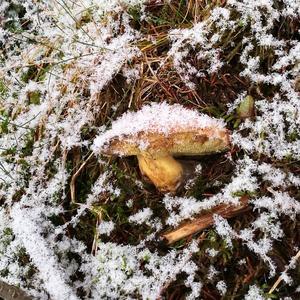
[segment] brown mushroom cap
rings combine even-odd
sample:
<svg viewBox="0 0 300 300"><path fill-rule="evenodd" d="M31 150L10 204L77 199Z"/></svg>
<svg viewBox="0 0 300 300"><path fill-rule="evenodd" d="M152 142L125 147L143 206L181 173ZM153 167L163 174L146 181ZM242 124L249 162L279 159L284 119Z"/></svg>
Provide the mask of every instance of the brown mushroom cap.
<svg viewBox="0 0 300 300"><path fill-rule="evenodd" d="M187 109L180 105L169 105L164 102L159 104L155 103L144 107L139 111L126 113L120 118L112 123L112 128L96 138L94 142L94 152L106 154L110 155L114 154L122 156L138 155L143 152L147 152L154 155L168 153L174 156L187 155L185 156L203 155L226 150L229 146L229 131L226 129L223 121L199 113L194 110Z"/></svg>
<svg viewBox="0 0 300 300"><path fill-rule="evenodd" d="M205 129L190 130L184 129L186 130L169 133L167 136L163 134L155 132L142 132L135 136L123 136L122 139L115 138L110 141L103 153L111 155L116 154L123 156L138 155L146 152L154 156L166 154L169 154L173 156L190 156L205 155L226 150L229 146L229 135L227 129L211 128L203 128Z"/></svg>

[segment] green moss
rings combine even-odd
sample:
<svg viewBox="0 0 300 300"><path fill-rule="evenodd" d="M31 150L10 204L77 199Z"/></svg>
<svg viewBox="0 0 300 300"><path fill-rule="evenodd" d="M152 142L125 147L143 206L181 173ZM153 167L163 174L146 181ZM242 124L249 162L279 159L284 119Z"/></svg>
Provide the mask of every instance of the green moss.
<svg viewBox="0 0 300 300"><path fill-rule="evenodd" d="M140 24L141 22L141 12L139 7L137 6L130 6L127 11L128 13L134 21Z"/></svg>
<svg viewBox="0 0 300 300"><path fill-rule="evenodd" d="M64 221L63 218L62 218L58 215L52 214L54 215L49 216L48 218L52 223L55 226L60 226L64 225Z"/></svg>
<svg viewBox="0 0 300 300"><path fill-rule="evenodd" d="M290 133L287 137L287 141L290 142L294 142L300 139L300 137L297 131L294 131Z"/></svg>
<svg viewBox="0 0 300 300"><path fill-rule="evenodd" d="M214 117L219 118L223 115L224 111L224 110L219 107L215 105L210 105L212 106L206 106L205 108L201 109L201 112L212 115Z"/></svg>
<svg viewBox="0 0 300 300"><path fill-rule="evenodd" d="M31 155L33 150L34 140L34 130L30 129L25 136L25 138L26 142L24 147L22 149L22 157L25 157Z"/></svg>
<svg viewBox="0 0 300 300"><path fill-rule="evenodd" d="M33 104L37 105L40 104L40 99L41 95L39 91L32 91L34 92L30 92L28 95L29 100L29 104Z"/></svg>
<svg viewBox="0 0 300 300"><path fill-rule="evenodd" d="M0 276L4 278L8 276L9 275L9 271L8 268L3 268L5 269L0 270ZM0 299L2 299L1 297Z"/></svg>
<svg viewBox="0 0 300 300"><path fill-rule="evenodd" d="M190 196L195 197L197 199L201 199L205 190L206 186L206 182L204 178L202 176L198 176L193 185L188 191L187 195Z"/></svg>
<svg viewBox="0 0 300 300"><path fill-rule="evenodd" d="M45 80L46 76L46 75L50 70L52 66L50 65L52 64L45 64L39 71L37 74L36 78L35 76L35 81L40 82Z"/></svg>
<svg viewBox="0 0 300 300"><path fill-rule="evenodd" d="M1 152L1 156L12 156L16 154L17 153L17 149L16 146L12 146L11 148L4 150Z"/></svg>
<svg viewBox="0 0 300 300"><path fill-rule="evenodd" d="M119 188L120 190L120 194L118 197L119 200L123 201L127 198L132 196L133 195L137 192L137 187L135 183L137 179L136 175L138 174L134 172L129 173L124 171L124 169L120 168L117 161L111 164L111 169L114 177L116 181L115 182L115 186Z"/></svg>
<svg viewBox="0 0 300 300"><path fill-rule="evenodd" d="M21 247L18 251L18 252L14 254L16 258L16 259L21 266L26 266L30 263L30 259L27 253L25 248L23 247Z"/></svg>
<svg viewBox="0 0 300 300"><path fill-rule="evenodd" d="M3 117L0 117L0 134L7 134L9 133L8 126L10 122L10 117L4 113L3 112Z"/></svg>
<svg viewBox="0 0 300 300"><path fill-rule="evenodd" d="M3 26L4 29L9 31L13 33L21 33L23 30L22 18L23 18L26 12L26 10L24 6L15 2L10 1L10 3L3 13L4 17Z"/></svg>
<svg viewBox="0 0 300 300"><path fill-rule="evenodd" d="M92 21L93 20L92 16L92 12L91 9L86 9L88 10L84 11L79 19L79 20L76 21L76 29L78 29L85 25L86 24Z"/></svg>
<svg viewBox="0 0 300 300"><path fill-rule="evenodd" d="M20 77L22 82L27 83L31 80L38 82L44 80L48 71L51 69L51 64L45 64L43 65L38 67L34 65L29 66L26 70L27 71L23 71Z"/></svg>
<svg viewBox="0 0 300 300"><path fill-rule="evenodd" d="M92 245L95 235L95 225L97 221L98 217L99 216L95 214L88 210L86 214L80 218L80 221L72 231L72 232L76 237L79 240L83 241L88 248L88 249L92 249ZM75 207L78 208L78 206Z"/></svg>
<svg viewBox="0 0 300 300"><path fill-rule="evenodd" d="M177 25L181 24L185 21L188 21L185 17L187 12L187 2L183 0L181 0L176 3L165 3L161 8L151 15L148 21L151 25L152 24L156 26L166 26L177 27Z"/></svg>
<svg viewBox="0 0 300 300"><path fill-rule="evenodd" d="M252 197L258 196L256 195L258 194L254 191L240 190L242 191L237 191L232 193L231 195L234 197L241 197L246 195Z"/></svg>
<svg viewBox="0 0 300 300"><path fill-rule="evenodd" d="M115 210L116 214L116 219L115 219L119 224L123 224L128 222L128 217L126 211L122 206L118 205L117 205Z"/></svg>
<svg viewBox="0 0 300 300"><path fill-rule="evenodd" d="M36 76L37 70L36 66L31 66L29 67L28 67L26 71L23 71L20 77L22 82L27 83L31 80Z"/></svg>
<svg viewBox="0 0 300 300"><path fill-rule="evenodd" d="M176 249L180 249L184 247L186 243L186 240L184 239L182 239L178 241L173 244L172 243L172 248Z"/></svg>
<svg viewBox="0 0 300 300"><path fill-rule="evenodd" d="M13 232L11 228L7 227L6 229L5 227L2 233L1 244L6 248L10 244L14 237L13 236Z"/></svg>
<svg viewBox="0 0 300 300"><path fill-rule="evenodd" d="M7 95L8 89L6 85L5 84L4 80L0 79L0 95L1 97L5 97Z"/></svg>

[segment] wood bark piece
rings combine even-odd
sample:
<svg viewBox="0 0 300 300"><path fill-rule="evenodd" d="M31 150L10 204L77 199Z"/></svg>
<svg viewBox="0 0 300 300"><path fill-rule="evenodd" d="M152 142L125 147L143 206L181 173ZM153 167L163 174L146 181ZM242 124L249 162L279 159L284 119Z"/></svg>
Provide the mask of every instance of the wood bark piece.
<svg viewBox="0 0 300 300"><path fill-rule="evenodd" d="M195 219L178 227L178 228L170 232L166 233L162 235L163 240L169 245L181 239L196 233L200 231L205 229L210 226L214 223L213 215L217 214L227 219L238 215L244 212L249 210L250 208L248 204L249 199L246 195L240 199L239 205L222 204L215 207L210 210L210 211L199 216Z"/></svg>
<svg viewBox="0 0 300 300"><path fill-rule="evenodd" d="M0 295L1 299L8 300L31 300L32 298L27 295L26 294L23 290L15 286L10 285L5 282L1 280L0 281Z"/></svg>

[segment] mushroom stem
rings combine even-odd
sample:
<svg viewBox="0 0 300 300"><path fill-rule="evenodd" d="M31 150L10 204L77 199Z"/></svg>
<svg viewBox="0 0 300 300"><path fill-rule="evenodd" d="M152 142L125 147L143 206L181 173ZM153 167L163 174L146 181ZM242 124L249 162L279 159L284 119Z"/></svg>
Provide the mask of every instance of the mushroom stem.
<svg viewBox="0 0 300 300"><path fill-rule="evenodd" d="M172 192L176 190L180 183L183 176L183 169L182 165L171 156L167 154L163 154L154 156L148 153L144 153L137 156L141 173L149 178L159 190L164 191L168 191Z"/></svg>

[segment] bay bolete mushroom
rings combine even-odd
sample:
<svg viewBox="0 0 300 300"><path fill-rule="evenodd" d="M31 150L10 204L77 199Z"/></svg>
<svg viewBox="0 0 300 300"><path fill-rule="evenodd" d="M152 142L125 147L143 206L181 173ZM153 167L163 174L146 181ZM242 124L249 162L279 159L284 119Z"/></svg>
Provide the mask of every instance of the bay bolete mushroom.
<svg viewBox="0 0 300 300"><path fill-rule="evenodd" d="M99 136L95 139L93 147L94 152L109 155L129 156L136 155L138 160L140 171L152 181L159 190L164 191L175 191L181 182L183 175L183 168L180 162L173 158L180 156L194 156L205 155L226 150L229 146L229 133L223 121L201 114L194 110L188 109L178 104L172 105L164 103L154 103L145 106L140 110L136 112L128 112L112 123L112 128Z"/></svg>

